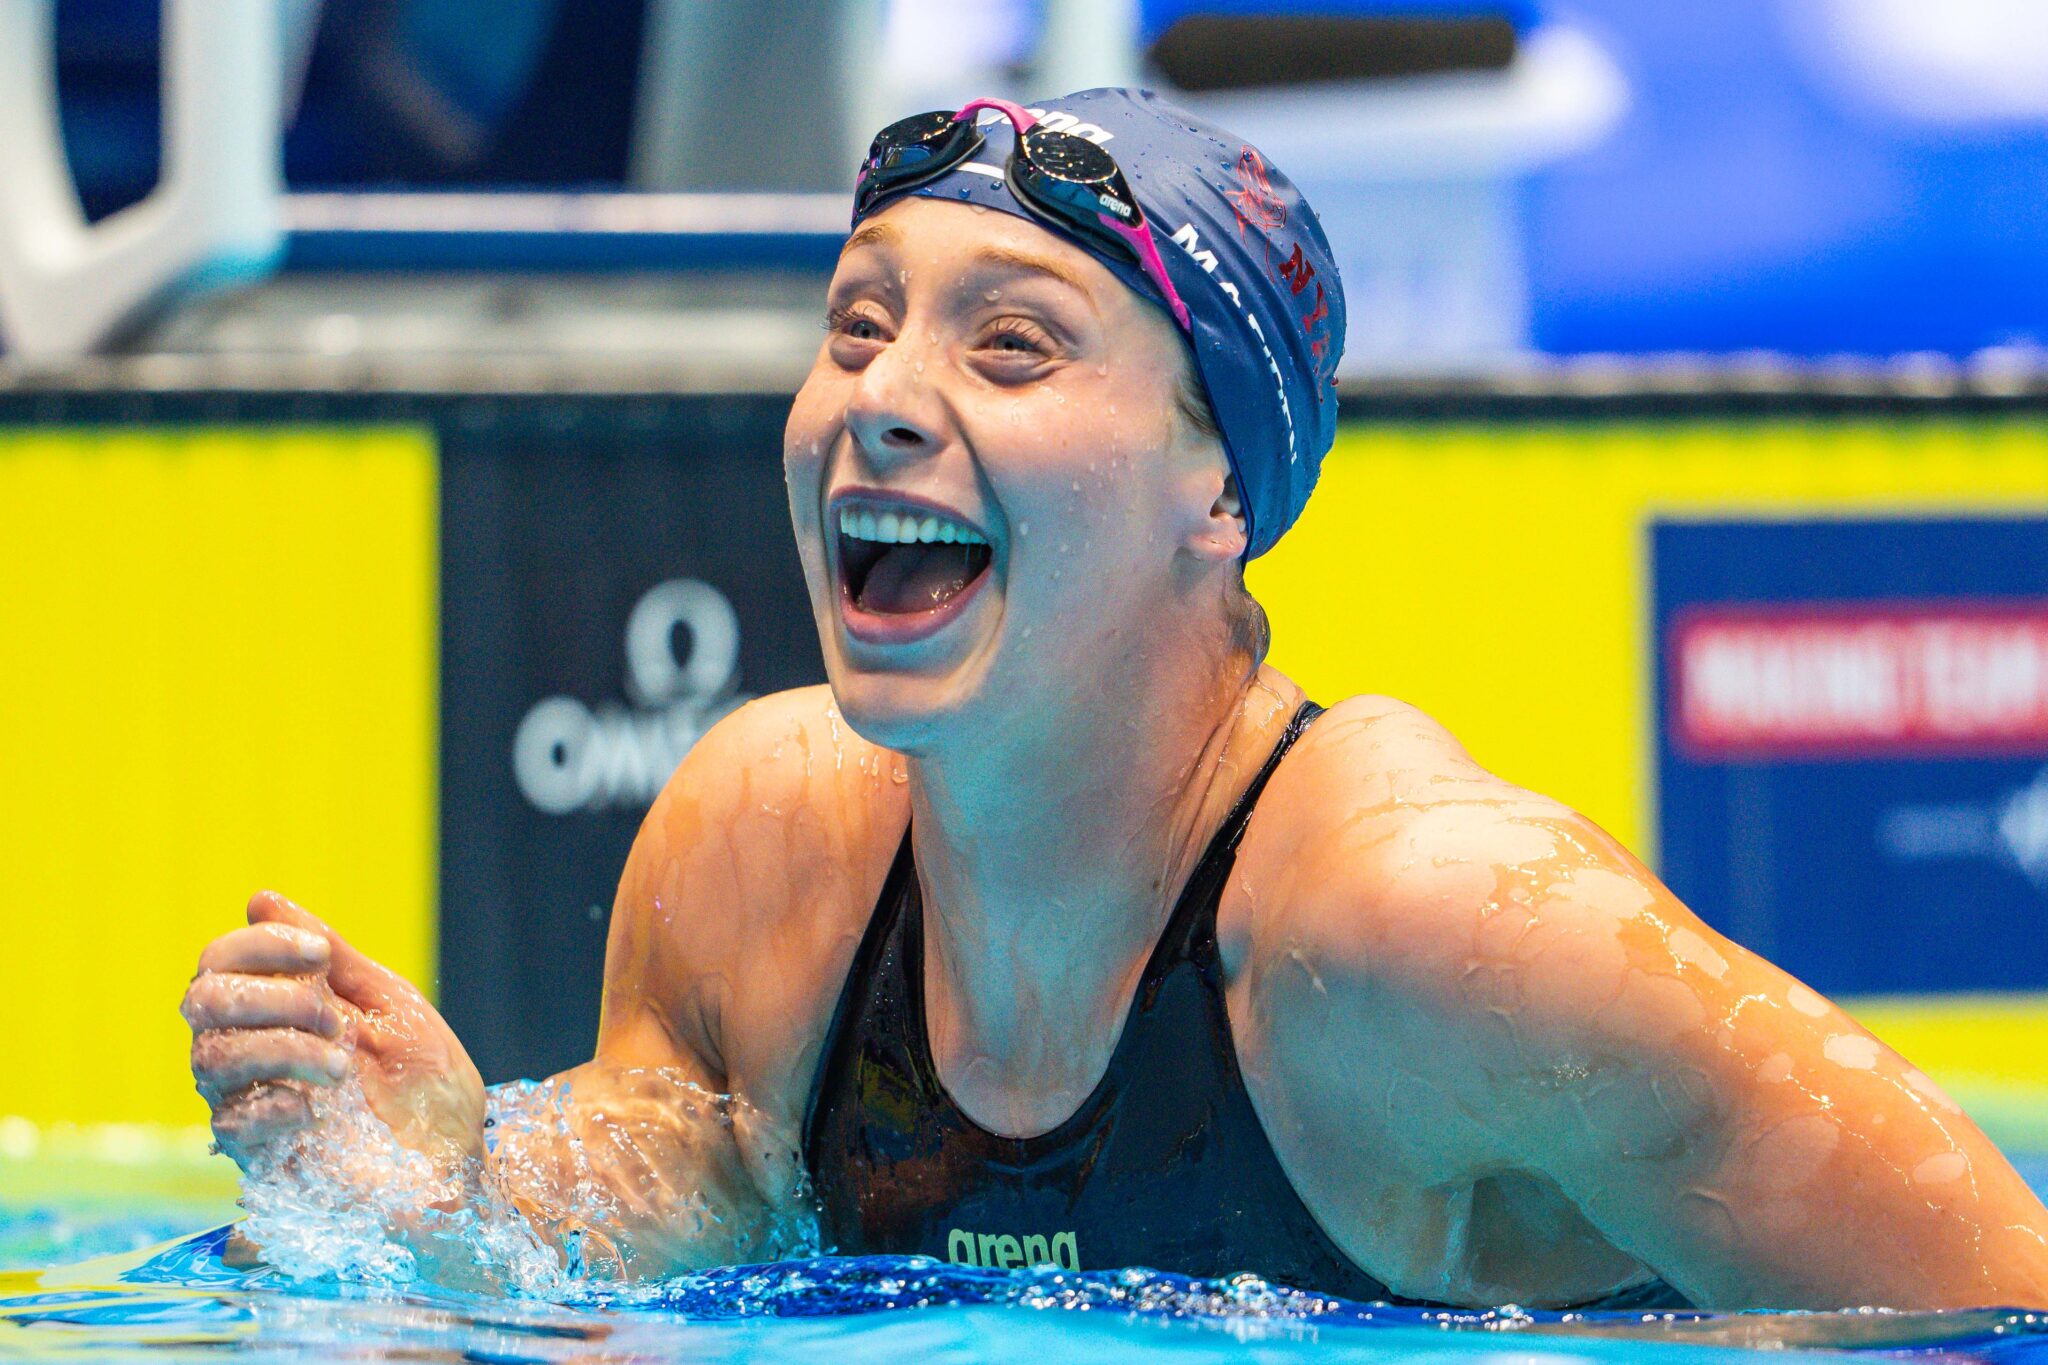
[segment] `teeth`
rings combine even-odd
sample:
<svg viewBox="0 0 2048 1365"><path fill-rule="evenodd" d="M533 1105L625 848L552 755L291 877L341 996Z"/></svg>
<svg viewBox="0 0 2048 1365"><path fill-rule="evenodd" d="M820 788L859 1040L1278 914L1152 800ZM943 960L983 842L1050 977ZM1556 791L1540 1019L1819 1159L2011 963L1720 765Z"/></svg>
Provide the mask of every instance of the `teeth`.
<svg viewBox="0 0 2048 1365"><path fill-rule="evenodd" d="M966 527L933 515L900 514L889 511L881 512L843 507L838 513L838 530L848 537L874 542L908 544L914 543L987 544L983 537Z"/></svg>

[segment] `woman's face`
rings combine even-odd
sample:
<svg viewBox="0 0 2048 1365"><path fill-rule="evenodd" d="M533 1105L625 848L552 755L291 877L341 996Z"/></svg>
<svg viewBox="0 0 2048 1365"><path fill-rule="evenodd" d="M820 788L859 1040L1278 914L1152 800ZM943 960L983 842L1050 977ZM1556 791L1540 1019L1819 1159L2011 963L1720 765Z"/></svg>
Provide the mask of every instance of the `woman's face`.
<svg viewBox="0 0 2048 1365"><path fill-rule="evenodd" d="M1217 615L1208 602L1244 545L1241 523L1215 506L1227 471L1220 444L1196 431L1176 409L1186 353L1172 321L1077 246L1023 218L966 204L908 196L868 219L844 249L828 295L827 338L789 416L784 449L792 517L831 683L846 719L873 742L914 753L945 732L986 733L1015 707L1059 711L1092 699L1074 694L1146 651L1179 647L1178 635Z"/></svg>

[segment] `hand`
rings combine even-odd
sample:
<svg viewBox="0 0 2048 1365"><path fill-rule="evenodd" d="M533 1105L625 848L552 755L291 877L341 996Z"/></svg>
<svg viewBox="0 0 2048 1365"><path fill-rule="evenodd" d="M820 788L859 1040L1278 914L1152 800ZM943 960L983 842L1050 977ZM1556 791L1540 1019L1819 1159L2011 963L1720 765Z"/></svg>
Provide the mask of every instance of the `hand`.
<svg viewBox="0 0 2048 1365"><path fill-rule="evenodd" d="M353 948L324 922L274 892L259 892L247 906L248 924L208 944L180 1010L195 1033L190 1059L197 1088L213 1110L213 1130L221 1148L246 1169L254 1153L312 1124L310 1090L356 1076L372 1109L403 1144L447 1166L481 1155L485 1100L481 1078L454 1032L414 986Z"/></svg>

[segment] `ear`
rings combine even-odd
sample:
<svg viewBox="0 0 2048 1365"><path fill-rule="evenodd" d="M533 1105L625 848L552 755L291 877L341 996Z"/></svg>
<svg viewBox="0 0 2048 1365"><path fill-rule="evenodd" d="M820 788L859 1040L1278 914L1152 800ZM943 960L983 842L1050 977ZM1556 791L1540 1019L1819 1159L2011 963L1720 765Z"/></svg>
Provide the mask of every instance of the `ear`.
<svg viewBox="0 0 2048 1365"><path fill-rule="evenodd" d="M1234 477L1226 473L1197 533L1189 547L1201 558L1229 562L1241 559L1248 546L1247 526L1240 495Z"/></svg>

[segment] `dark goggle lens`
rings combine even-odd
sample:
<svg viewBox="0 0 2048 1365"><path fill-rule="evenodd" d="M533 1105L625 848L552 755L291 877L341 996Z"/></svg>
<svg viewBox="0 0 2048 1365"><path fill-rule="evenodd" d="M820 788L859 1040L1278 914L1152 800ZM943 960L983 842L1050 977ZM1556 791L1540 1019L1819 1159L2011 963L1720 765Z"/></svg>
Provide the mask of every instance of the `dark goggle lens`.
<svg viewBox="0 0 2048 1365"><path fill-rule="evenodd" d="M1061 132L1033 130L1024 137L1024 150L1034 169L1047 176L1070 183L1091 185L1116 179L1119 170L1112 156L1088 139Z"/></svg>
<svg viewBox="0 0 2048 1365"><path fill-rule="evenodd" d="M1132 227L1143 221L1142 214L1123 181L1119 168L1109 154L1088 140L1063 133L1028 134L1016 177L1022 188L1045 205L1057 205L1076 226L1098 236L1105 232L1096 215L1105 214ZM1124 255L1133 255L1128 243L1110 232L1107 239Z"/></svg>
<svg viewBox="0 0 2048 1365"><path fill-rule="evenodd" d="M868 164L872 169L885 171L901 167L908 169L929 159L954 133L955 123L951 114L944 111L933 111L900 120L883 129L872 141L868 155Z"/></svg>

